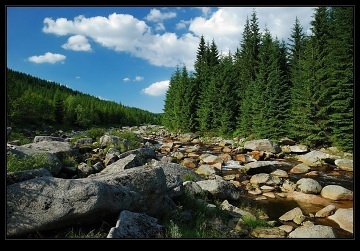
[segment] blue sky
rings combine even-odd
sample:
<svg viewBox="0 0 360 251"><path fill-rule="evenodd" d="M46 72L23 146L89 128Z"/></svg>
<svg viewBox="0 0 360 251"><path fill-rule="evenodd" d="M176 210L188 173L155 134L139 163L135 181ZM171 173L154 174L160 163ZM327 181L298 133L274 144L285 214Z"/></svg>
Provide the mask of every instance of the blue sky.
<svg viewBox="0 0 360 251"><path fill-rule="evenodd" d="M289 38L297 16L305 32L309 31L313 13L313 6L285 7L276 6L270 7L247 6L229 7L180 7L148 6L144 7L106 6L63 7L31 6L27 7L7 6L7 66L11 69L25 73L42 79L56 82L78 91L106 100L114 101L130 107L136 107L156 113L162 113L168 83L177 66L185 65L189 71L192 71L201 35L204 35L206 41L214 41L221 53L234 52L239 47L246 18L250 16L255 8L261 32L266 26L273 36L285 40Z"/></svg>

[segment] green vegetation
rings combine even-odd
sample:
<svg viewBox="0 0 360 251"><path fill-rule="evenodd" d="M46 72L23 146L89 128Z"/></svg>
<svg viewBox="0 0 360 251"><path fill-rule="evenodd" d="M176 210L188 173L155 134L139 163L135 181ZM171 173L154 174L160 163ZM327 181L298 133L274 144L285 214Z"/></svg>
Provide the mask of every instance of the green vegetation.
<svg viewBox="0 0 360 251"><path fill-rule="evenodd" d="M85 230L81 228L77 229L74 229L74 227L70 227L72 228L69 228L64 237L67 238L106 238L107 234L108 233L103 232L100 230L93 229L86 231Z"/></svg>
<svg viewBox="0 0 360 251"><path fill-rule="evenodd" d="M167 230L167 234L166 238L226 238L227 233L217 228L220 224L225 224L229 218L229 215L218 208L212 208L207 206L206 200L206 196L202 195L203 201L200 200L192 194L186 192L179 198L178 207L175 212L172 212L167 218L163 219L163 224ZM181 213L181 212L188 211L191 215L191 219L185 219ZM215 224L214 222L219 222Z"/></svg>
<svg viewBox="0 0 360 251"><path fill-rule="evenodd" d="M46 168L50 170L51 164L48 159L46 155L42 154L35 154L31 156L20 157L13 153L9 152L8 151L6 161L7 167L7 171L10 172L22 171L41 168ZM132 132L127 131L123 131L112 129L108 131L110 135L118 136L122 139L126 140L126 144L122 143L115 147L122 152L139 148L141 146L142 140L138 135ZM77 136L73 138L71 142L74 144L78 139L86 137L91 137L99 142L100 137L105 134L106 130L102 128L92 128L82 134ZM11 140L17 140L23 144L32 143L33 141L27 138L21 133L17 133L11 132ZM61 161L63 166L75 166L78 164L74 156L65 156ZM88 159L86 164L91 165L91 159ZM110 146L107 146L104 152L106 153Z"/></svg>
<svg viewBox="0 0 360 251"><path fill-rule="evenodd" d="M105 222L102 222L97 224L81 225L72 226L59 228L60 229L46 231L42 231L26 236L27 239L99 239L106 238L111 227Z"/></svg>
<svg viewBox="0 0 360 251"><path fill-rule="evenodd" d="M188 181L196 181L196 179L194 175L192 174L185 174L183 178L182 176L183 182Z"/></svg>
<svg viewBox="0 0 360 251"><path fill-rule="evenodd" d="M41 168L45 168L49 170L50 170L51 166L46 156L42 154L38 154L31 156L18 157L16 154L9 152L7 154L7 171L9 172L13 172L29 170Z"/></svg>
<svg viewBox="0 0 360 251"><path fill-rule="evenodd" d="M220 55L213 39L210 45L201 35L194 65L194 72L188 72L186 68L177 67L171 78L165 101L164 112L162 119L164 125L172 132L198 132L202 135L233 136L263 138L278 140L283 137L289 137L312 148L335 146L344 151L353 151L354 64L354 19L352 7L319 7L314 9L313 19L310 24L312 33L308 35L304 33L297 17L288 44L273 37L268 29L260 33L256 10L246 22L239 47L234 54L229 53Z"/></svg>
<svg viewBox="0 0 360 251"><path fill-rule="evenodd" d="M266 220L252 217L247 216L243 216L242 219L251 229L253 229L261 227L268 227L268 224Z"/></svg>
<svg viewBox="0 0 360 251"><path fill-rule="evenodd" d="M53 127L57 129L66 130L66 128L73 128L88 129L93 127L128 126L146 124L160 124L161 120L161 114L156 114L140 109L132 107L128 107L116 102L103 100L93 96L72 90L64 86L57 83L44 80L7 68L6 76L7 110L7 126L18 128L40 129L44 127Z"/></svg>
<svg viewBox="0 0 360 251"><path fill-rule="evenodd" d="M62 161L62 166L67 167L74 167L78 165L79 164L76 160L74 156L68 156L64 157L61 161Z"/></svg>
<svg viewBox="0 0 360 251"><path fill-rule="evenodd" d="M86 132L86 136L93 139L95 141L99 141L100 137L106 134L104 133L106 132L104 128L95 128L93 127L89 129Z"/></svg>
<svg viewBox="0 0 360 251"><path fill-rule="evenodd" d="M15 131L12 131L10 136L7 140L8 142L11 141L18 141L18 145L22 145L26 144L33 143L33 137L29 138L25 137L23 133Z"/></svg>

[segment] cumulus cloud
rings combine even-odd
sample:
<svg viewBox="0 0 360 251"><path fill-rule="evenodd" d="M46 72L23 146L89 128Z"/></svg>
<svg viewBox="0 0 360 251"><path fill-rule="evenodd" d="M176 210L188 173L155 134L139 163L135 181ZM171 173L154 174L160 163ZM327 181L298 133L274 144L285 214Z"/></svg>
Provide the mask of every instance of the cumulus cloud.
<svg viewBox="0 0 360 251"><path fill-rule="evenodd" d="M254 7L223 7L219 8L202 8L201 16L186 20L182 20L176 25L177 29L189 27L181 36L171 32L164 32L164 27L162 23L165 19L177 17L175 12L163 12L153 8L143 21L136 18L131 15L114 13L107 16L86 17L82 15L75 17L72 21L65 18L44 18L43 32L60 36L71 36L77 38L88 39L104 47L119 52L125 52L147 61L151 64L157 66L173 67L184 64L188 70L192 70L201 35L204 35L206 41L211 42L213 38L220 53L234 52L239 47L246 19L251 17ZM266 24L272 35L285 40L290 37L291 31L297 16L305 31L309 28L313 13L312 7L255 7L257 15L260 31L264 30ZM73 41L69 38L67 45L73 45L79 49L84 43ZM157 23L153 31L144 21Z"/></svg>
<svg viewBox="0 0 360 251"><path fill-rule="evenodd" d="M46 52L44 55L36 56L32 56L27 59L31 62L40 64L41 63L49 63L54 64L58 62L64 63L64 61L66 58L66 56L59 54L55 54L50 52Z"/></svg>
<svg viewBox="0 0 360 251"><path fill-rule="evenodd" d="M165 29L165 27L163 23L157 23L155 30L160 31L164 31Z"/></svg>
<svg viewBox="0 0 360 251"><path fill-rule="evenodd" d="M125 82L131 81L130 80L130 78L127 77L122 80Z"/></svg>
<svg viewBox="0 0 360 251"><path fill-rule="evenodd" d="M174 18L176 17L176 13L174 12L166 12L162 13L160 10L156 9L151 9L150 12L145 18L147 21L156 22L161 22L166 19Z"/></svg>
<svg viewBox="0 0 360 251"><path fill-rule="evenodd" d="M313 7L260 7L255 9L259 20L259 26L261 27L261 31L263 31L265 26L267 27L273 36L278 38L286 40L290 38L291 30L295 23L295 19L297 16L299 20L305 31L310 27L310 22L312 19L313 11Z"/></svg>
<svg viewBox="0 0 360 251"><path fill-rule="evenodd" d="M188 26L187 25L191 23L190 19L189 21L183 20L180 21L180 22L176 24L176 29L184 29Z"/></svg>
<svg viewBox="0 0 360 251"><path fill-rule="evenodd" d="M168 88L170 80L166 80L164 81L156 82L152 84L146 88L142 89L141 93L143 93L152 96L160 96L165 94Z"/></svg>
<svg viewBox="0 0 360 251"><path fill-rule="evenodd" d="M291 31L295 22L296 15L304 28L305 32L310 25L311 17L313 12L311 7L227 7L222 7L215 11L208 18L204 17L197 17L191 20L189 27L189 30L198 36L204 35L205 40L211 42L213 38L220 51L227 52L229 49L232 53L238 48L242 38L242 34L247 18L251 19L251 16L254 10L255 10L258 21L260 32L263 32L266 26L274 37L286 40L290 37Z"/></svg>
<svg viewBox="0 0 360 251"><path fill-rule="evenodd" d="M202 13L204 16L208 16L211 12L211 8L209 7L196 7L196 8L200 9Z"/></svg>
<svg viewBox="0 0 360 251"><path fill-rule="evenodd" d="M90 39L104 47L120 52L127 52L137 57L145 59L150 63L157 66L175 67L178 64L184 64L190 69L194 62L196 49L199 42L199 38L189 33L179 37L174 33L152 34L150 27L146 25L144 21L139 20L130 15L113 13L106 17L99 16L87 18L82 15L75 17L73 21L63 18L59 18L55 20L51 18L45 18L44 23L43 32L58 35L81 35Z"/></svg>
<svg viewBox="0 0 360 251"><path fill-rule="evenodd" d="M74 78L79 79L80 79L80 76L77 76Z"/></svg>
<svg viewBox="0 0 360 251"><path fill-rule="evenodd" d="M91 46L88 41L86 37L82 35L75 35L70 37L69 36L67 43L66 42L63 46L62 44L62 48L77 51L91 51Z"/></svg>

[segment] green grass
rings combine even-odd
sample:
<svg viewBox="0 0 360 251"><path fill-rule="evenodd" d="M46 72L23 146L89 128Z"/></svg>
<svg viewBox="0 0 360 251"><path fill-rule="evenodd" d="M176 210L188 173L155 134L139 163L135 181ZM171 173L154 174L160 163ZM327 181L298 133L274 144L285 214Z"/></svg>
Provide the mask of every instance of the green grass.
<svg viewBox="0 0 360 251"><path fill-rule="evenodd" d="M94 141L98 141L99 140L101 136L105 135L105 130L104 128L100 128L94 127L95 128L90 128L90 129L86 131L86 136L93 139Z"/></svg>
<svg viewBox="0 0 360 251"><path fill-rule="evenodd" d="M28 143L33 143L33 139L31 138L26 137L23 133L12 131L9 138L7 140L8 142L17 140L19 145L30 144Z"/></svg>
<svg viewBox="0 0 360 251"><path fill-rule="evenodd" d="M74 156L67 156L61 160L62 162L62 166L65 167L74 167L78 165L79 164L76 160Z"/></svg>
<svg viewBox="0 0 360 251"><path fill-rule="evenodd" d="M31 156L27 156L20 158L15 154L8 151L7 156L7 171L9 172L13 172L22 171L41 168L45 168L49 170L50 170L51 166L45 154L38 154Z"/></svg>
<svg viewBox="0 0 360 251"><path fill-rule="evenodd" d="M69 228L65 234L64 238L105 238L107 237L107 233L102 232L101 230L93 229L89 230L85 230L80 228L75 229L77 228L71 227L73 228Z"/></svg>
<svg viewBox="0 0 360 251"><path fill-rule="evenodd" d="M268 226L267 221L263 219L255 218L247 216L243 216L242 219L251 229L253 229L261 227L266 227Z"/></svg>
<svg viewBox="0 0 360 251"><path fill-rule="evenodd" d="M209 208L206 204L201 202L193 194L186 192L177 200L178 206L174 213L172 212L164 219L162 224L165 226L167 234L166 238L226 238L226 234L222 231L216 228L216 224L212 224L216 221L224 224L228 221L229 215L223 211L218 208ZM191 212L191 219L185 220L182 214L183 211ZM206 200L205 194L202 194L203 199Z"/></svg>

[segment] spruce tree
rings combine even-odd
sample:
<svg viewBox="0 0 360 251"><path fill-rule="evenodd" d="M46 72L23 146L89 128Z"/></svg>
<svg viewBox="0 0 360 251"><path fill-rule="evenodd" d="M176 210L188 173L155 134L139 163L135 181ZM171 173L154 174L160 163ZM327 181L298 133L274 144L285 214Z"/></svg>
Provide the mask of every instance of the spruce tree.
<svg viewBox="0 0 360 251"><path fill-rule="evenodd" d="M261 35L259 31L258 18L255 10L254 10L251 17L251 20L247 19L245 24L241 46L240 51L236 56L236 68L240 70L239 77L240 86L238 93L239 101L240 99L237 131L236 135L237 134L243 136L248 136L253 133L252 126L253 123L252 118L253 111L252 104L252 90L254 86L254 82L257 74L259 59L258 61L259 51L259 47Z"/></svg>
<svg viewBox="0 0 360 251"><path fill-rule="evenodd" d="M217 47L214 40L212 40L211 46L208 42L205 49L205 64L201 70L204 74L201 80L199 91L197 115L199 126L199 130L202 131L216 130L217 126L214 122L214 118L216 113L216 100L217 94L216 79L218 71L219 59L219 55Z"/></svg>
<svg viewBox="0 0 360 251"><path fill-rule="evenodd" d="M313 94L311 98L312 106L311 120L313 121L314 125L311 131L311 135L307 138L311 143L312 146L316 147L329 145L331 130L329 122L329 117L330 113L329 109L331 100L329 94L330 74L331 70L328 54L329 56L329 15L327 7L319 7L315 9L314 18L311 22L312 26L311 29L313 34L311 37L312 52L311 63L313 64L312 71L313 80L312 85Z"/></svg>
<svg viewBox="0 0 360 251"><path fill-rule="evenodd" d="M162 121L163 125L171 131L175 131L179 129L179 121L177 116L178 112L178 107L176 107L179 92L178 91L178 87L181 76L180 70L178 66L177 66L175 71L172 75L169 82L169 86L165 95L164 113L162 119Z"/></svg>
<svg viewBox="0 0 360 251"><path fill-rule="evenodd" d="M310 93L308 93L308 89L306 84L308 80L306 77L306 74L309 69L307 68L305 63L306 59L305 58L308 54L305 53L305 42L309 40L305 38L305 34L301 25L297 17L296 17L294 26L291 33L291 37L289 39L290 43L288 44L289 52L289 66L290 76L289 76L292 87L291 92L290 106L289 117L286 124L288 129L288 137L292 138L296 140L300 140L306 138L307 134L306 130L307 112L310 112L305 109L307 106L308 98L310 97Z"/></svg>
<svg viewBox="0 0 360 251"><path fill-rule="evenodd" d="M55 122L59 124L62 124L64 119L64 102L60 95L59 91L56 91L54 97L54 112Z"/></svg>
<svg viewBox="0 0 360 251"><path fill-rule="evenodd" d="M233 58L229 50L228 55L222 57L220 61L218 74L216 83L218 84L217 93L217 114L215 118L216 124L218 124L218 131L220 135L225 136L229 136L235 130L236 124L236 115L238 107L237 106L237 97L236 93L237 85L236 79L237 77L234 68Z"/></svg>
<svg viewBox="0 0 360 251"><path fill-rule="evenodd" d="M330 32L332 35L329 42L330 52L330 58L329 62L332 70L330 74L331 84L329 88L331 99L331 109L330 122L332 130L331 136L331 140L333 144L341 149L351 151L353 150L354 110L353 111L354 97L353 91L354 87L354 30L354 11L353 7L333 7L330 11L331 24L330 25Z"/></svg>

